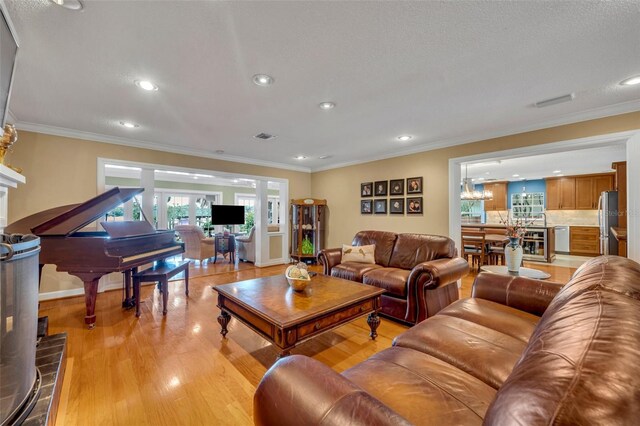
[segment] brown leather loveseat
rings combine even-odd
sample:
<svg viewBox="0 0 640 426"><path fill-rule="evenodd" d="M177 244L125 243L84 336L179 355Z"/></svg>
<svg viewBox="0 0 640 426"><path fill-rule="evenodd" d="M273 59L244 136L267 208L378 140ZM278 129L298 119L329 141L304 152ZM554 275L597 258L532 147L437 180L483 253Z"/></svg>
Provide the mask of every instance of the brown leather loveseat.
<svg viewBox="0 0 640 426"><path fill-rule="evenodd" d="M363 246L375 244L375 264L351 262L342 262L342 248L321 250L317 258L324 268L324 274L376 286L385 289L386 293L382 296L381 313L407 323L414 324L432 315L459 298L457 285L457 281L469 272L468 262L457 256L455 244L450 238L442 236L408 233L399 234L381 231L361 231L354 236L352 246Z"/></svg>
<svg viewBox="0 0 640 426"><path fill-rule="evenodd" d="M297 355L279 360L265 375L254 396L254 422L259 425L443 425L637 425L640 416L640 265L628 259L614 256L604 256L591 260L582 266L566 286L548 282L484 273L476 277L471 298L459 300L396 338L393 345L340 374L314 359Z"/></svg>

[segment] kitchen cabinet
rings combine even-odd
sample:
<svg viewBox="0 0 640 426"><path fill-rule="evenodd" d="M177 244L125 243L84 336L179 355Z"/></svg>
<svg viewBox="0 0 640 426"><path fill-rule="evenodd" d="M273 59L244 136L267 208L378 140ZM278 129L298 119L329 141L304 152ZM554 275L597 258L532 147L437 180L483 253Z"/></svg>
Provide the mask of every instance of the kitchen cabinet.
<svg viewBox="0 0 640 426"><path fill-rule="evenodd" d="M599 239L599 227L577 226L570 226L570 253L579 255L596 256L600 254Z"/></svg>
<svg viewBox="0 0 640 426"><path fill-rule="evenodd" d="M560 178L552 178L546 179L547 203L547 210L575 210L576 200L576 179L573 177L562 177Z"/></svg>
<svg viewBox="0 0 640 426"><path fill-rule="evenodd" d="M627 228L627 178L626 161L621 162L616 162L612 164L612 168L615 170L614 181L614 190L618 191L618 211L619 209L618 226L621 228Z"/></svg>
<svg viewBox="0 0 640 426"><path fill-rule="evenodd" d="M597 175L580 177L576 177L576 209L596 210L598 206L598 202L601 192L606 191L611 191L613 188L613 175L605 174Z"/></svg>
<svg viewBox="0 0 640 426"><path fill-rule="evenodd" d="M572 176L557 178L550 178L546 179L547 202L547 210L596 210L600 193L604 191L611 191L613 188L613 174L596 174L594 175Z"/></svg>
<svg viewBox="0 0 640 426"><path fill-rule="evenodd" d="M497 182L495 183L488 183L484 184L484 190L492 191L493 195L493 200L484 200L484 211L503 211L507 210L507 182Z"/></svg>

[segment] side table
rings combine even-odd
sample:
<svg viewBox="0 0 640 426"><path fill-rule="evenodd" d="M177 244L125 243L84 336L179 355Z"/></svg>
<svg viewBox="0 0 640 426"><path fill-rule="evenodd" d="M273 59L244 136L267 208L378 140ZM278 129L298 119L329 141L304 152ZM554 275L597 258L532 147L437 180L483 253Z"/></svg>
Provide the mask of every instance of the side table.
<svg viewBox="0 0 640 426"><path fill-rule="evenodd" d="M236 247L235 240L235 236L230 234L226 235L219 234L215 236L215 246L214 265L216 262L218 253L222 254L224 258L229 253L229 263L235 263L235 251Z"/></svg>

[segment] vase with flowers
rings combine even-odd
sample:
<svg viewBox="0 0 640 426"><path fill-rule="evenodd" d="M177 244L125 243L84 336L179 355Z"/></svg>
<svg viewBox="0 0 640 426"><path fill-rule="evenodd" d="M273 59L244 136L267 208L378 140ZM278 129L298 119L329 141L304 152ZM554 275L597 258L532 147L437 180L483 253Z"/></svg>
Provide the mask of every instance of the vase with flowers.
<svg viewBox="0 0 640 426"><path fill-rule="evenodd" d="M510 241L505 247L505 261L508 271L511 272L518 273L522 262L523 254L523 249L520 243L521 238L525 235L528 226L532 224L533 220L527 222L526 218L513 218L507 217L505 220L499 212L500 219L500 223L504 225L506 229L506 235Z"/></svg>

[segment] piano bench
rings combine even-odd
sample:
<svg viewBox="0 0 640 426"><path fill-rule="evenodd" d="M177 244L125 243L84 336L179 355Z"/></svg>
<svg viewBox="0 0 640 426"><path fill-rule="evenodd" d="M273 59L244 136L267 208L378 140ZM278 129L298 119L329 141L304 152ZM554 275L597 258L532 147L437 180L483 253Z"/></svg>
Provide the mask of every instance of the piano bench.
<svg viewBox="0 0 640 426"><path fill-rule="evenodd" d="M136 317L140 317L140 283L145 282L158 282L163 295L163 315L166 315L167 311L168 287L168 280L179 273L184 271L185 289L185 293L188 297L189 261L182 261L177 263L173 262L159 261L152 267L133 274L133 290L136 308Z"/></svg>

